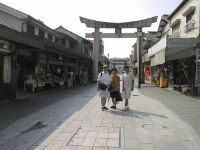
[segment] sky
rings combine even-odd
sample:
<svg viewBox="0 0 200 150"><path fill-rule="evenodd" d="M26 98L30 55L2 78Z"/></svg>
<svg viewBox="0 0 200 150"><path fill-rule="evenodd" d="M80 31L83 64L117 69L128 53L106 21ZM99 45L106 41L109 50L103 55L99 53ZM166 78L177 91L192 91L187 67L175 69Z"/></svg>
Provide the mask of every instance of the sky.
<svg viewBox="0 0 200 150"><path fill-rule="evenodd" d="M48 26L53 29L54 29L61 25L67 29L85 38L85 33L89 33L94 32L94 28L87 28L84 24L80 22L79 16L85 17L91 19L100 21L115 22L124 22L135 21L155 16L159 17L157 23L152 24L152 27L143 29L144 32L153 31L157 31L159 22L159 18L164 14L169 14L180 4L182 0L0 0L0 2L23 12L31 16L44 22ZM110 58L117 57L129 57L132 49L132 45L135 43L136 39L127 39L103 39L104 41L105 55L110 54ZM114 32L114 29L101 29L101 32ZM127 29L121 31L132 33L136 31L135 29Z"/></svg>

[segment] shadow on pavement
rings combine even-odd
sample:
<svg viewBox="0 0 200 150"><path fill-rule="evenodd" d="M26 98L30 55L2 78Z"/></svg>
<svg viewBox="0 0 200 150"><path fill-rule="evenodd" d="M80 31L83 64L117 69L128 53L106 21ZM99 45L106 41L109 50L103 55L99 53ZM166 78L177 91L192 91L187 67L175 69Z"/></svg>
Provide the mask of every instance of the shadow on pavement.
<svg viewBox="0 0 200 150"><path fill-rule="evenodd" d="M140 90L139 89L140 93L147 97L148 97L162 103L164 105L170 110L176 114L180 117L190 125L191 125L198 135L200 136L200 120L199 122L200 114L200 101L187 96L184 96L181 94L168 90L165 88L162 89L158 87L154 87L142 86Z"/></svg>
<svg viewBox="0 0 200 150"><path fill-rule="evenodd" d="M118 110L109 110L109 112L116 115L125 116L131 116L137 118L147 117L152 116L156 116L162 118L168 118L166 116L152 113L145 112L132 110L124 111L120 109L116 109Z"/></svg>
<svg viewBox="0 0 200 150"><path fill-rule="evenodd" d="M13 101L6 101L0 104L0 132L16 121L21 119L44 108L49 106L60 101L66 101L66 103L70 103L70 102L74 96L80 95L82 94L84 98L84 100L80 99L75 102L73 98L73 102L79 104L74 108L69 109L69 113L67 114L65 119L67 119L76 111L78 111L83 107L95 96L96 96L96 92L92 92L88 94L89 96L83 94L87 91L90 91L94 89L95 84L90 84L92 85L85 86L83 87L81 86L70 89L62 88L56 89L52 89L42 92L35 94L34 95L30 97L26 97L21 99L17 99Z"/></svg>

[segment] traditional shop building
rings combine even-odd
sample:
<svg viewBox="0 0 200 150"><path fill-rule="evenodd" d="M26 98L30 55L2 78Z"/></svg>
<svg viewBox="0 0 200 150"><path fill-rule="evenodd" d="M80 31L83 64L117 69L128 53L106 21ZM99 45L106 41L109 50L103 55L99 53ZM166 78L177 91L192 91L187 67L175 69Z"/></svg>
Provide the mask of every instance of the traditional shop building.
<svg viewBox="0 0 200 150"><path fill-rule="evenodd" d="M156 77L161 76L168 80L168 85L178 89L182 91L183 93L187 92L195 96L197 93L195 85L195 76L196 76L195 72L197 71L195 59L196 59L196 48L193 46L200 41L199 37L200 33L200 0L183 0L177 8L169 15L163 15L160 22L158 30L158 35L159 39L148 51L148 55L150 59L153 70L152 74L156 76Z"/></svg>
<svg viewBox="0 0 200 150"><path fill-rule="evenodd" d="M157 32L151 32L153 31L149 32L148 31L148 36L145 36L147 37L143 39L142 46L142 54L141 52L142 58L142 66L141 75L141 79L143 83L152 83L151 69L150 62L150 57L148 55L148 50L153 44L157 39ZM132 47L132 49L130 57L130 64L134 70L135 76L137 73L138 64L137 57L137 41Z"/></svg>
<svg viewBox="0 0 200 150"><path fill-rule="evenodd" d="M0 99L7 97L14 98L23 94L28 90L31 84L31 91L34 92L36 88L51 87L55 87L60 86L66 84L69 77L69 73L73 73L74 77L74 82L78 82L78 77L80 68L80 64L87 64L81 68L87 70L88 77L91 77L89 70L92 63L91 57L92 49L92 43L84 38L79 37L75 34L69 32L68 34L52 29L47 26L41 21L34 18L26 14L7 6L0 3L0 72ZM72 38L77 37L79 38Z"/></svg>

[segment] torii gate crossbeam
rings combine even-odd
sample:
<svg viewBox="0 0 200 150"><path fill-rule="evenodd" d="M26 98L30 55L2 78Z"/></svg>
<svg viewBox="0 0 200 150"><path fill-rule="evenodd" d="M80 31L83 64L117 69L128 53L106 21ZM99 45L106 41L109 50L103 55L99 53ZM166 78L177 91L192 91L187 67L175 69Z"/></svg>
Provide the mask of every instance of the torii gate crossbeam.
<svg viewBox="0 0 200 150"><path fill-rule="evenodd" d="M98 62L99 46L99 42L101 38L137 38L137 50L138 70L138 87L139 89L141 84L142 64L141 52L142 48L142 38L148 36L148 34L142 32L142 28L147 27L149 27L158 20L156 15L155 17L153 17L141 20L128 22L116 23L110 22L106 22L98 21L82 17L80 17L80 21L83 23L85 23L87 27L96 29L94 33L86 33L86 38L94 38L93 53L93 68L92 66L93 74L93 81L96 81L98 74ZM121 33L121 29L123 28L137 28L137 32L135 33ZM115 28L115 33L100 33L100 28Z"/></svg>

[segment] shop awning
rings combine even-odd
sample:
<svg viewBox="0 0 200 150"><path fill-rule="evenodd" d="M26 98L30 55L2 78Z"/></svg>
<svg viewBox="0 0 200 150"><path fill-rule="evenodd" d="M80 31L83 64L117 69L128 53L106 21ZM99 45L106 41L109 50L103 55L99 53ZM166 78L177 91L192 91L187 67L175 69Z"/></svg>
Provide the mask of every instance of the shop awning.
<svg viewBox="0 0 200 150"><path fill-rule="evenodd" d="M163 37L155 44L148 50L148 55L151 59L151 66L153 66L160 65L165 63L165 51L167 47L167 39L168 39L166 35Z"/></svg>
<svg viewBox="0 0 200 150"><path fill-rule="evenodd" d="M175 60L187 58L192 56L195 55L194 49L193 46L195 43L200 42L200 38L167 38L167 36L164 37L160 39L162 40L160 40L148 50L148 55L151 59L151 66L159 65L165 63L166 60Z"/></svg>
<svg viewBox="0 0 200 150"><path fill-rule="evenodd" d="M6 49L0 48L0 52L8 53L12 52L10 50Z"/></svg>
<svg viewBox="0 0 200 150"><path fill-rule="evenodd" d="M167 48L165 53L166 59L167 60L174 60L187 58L192 56L195 55L195 51L193 47L195 43L200 42L200 38L170 38L169 37L168 42Z"/></svg>
<svg viewBox="0 0 200 150"><path fill-rule="evenodd" d="M165 63L165 50L161 51L153 56L152 58L151 56L151 66L153 66L160 65Z"/></svg>

